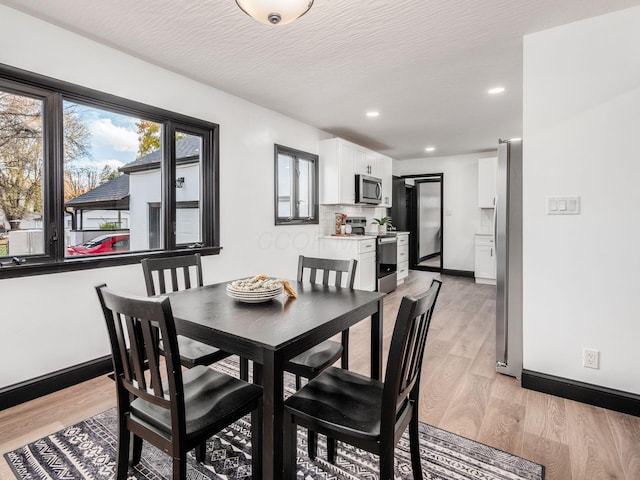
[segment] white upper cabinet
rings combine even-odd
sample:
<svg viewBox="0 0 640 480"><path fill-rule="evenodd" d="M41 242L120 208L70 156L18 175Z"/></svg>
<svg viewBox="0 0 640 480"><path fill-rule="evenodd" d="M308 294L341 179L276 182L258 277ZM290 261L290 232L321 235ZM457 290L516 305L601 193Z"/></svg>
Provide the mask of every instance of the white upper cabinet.
<svg viewBox="0 0 640 480"><path fill-rule="evenodd" d="M495 208L497 173L497 158L480 158L478 164L478 206L481 208Z"/></svg>
<svg viewBox="0 0 640 480"><path fill-rule="evenodd" d="M393 207L392 206L392 158L382 155L380 156L381 166L381 173L380 178L382 178L382 195L381 206L389 208Z"/></svg>
<svg viewBox="0 0 640 480"><path fill-rule="evenodd" d="M373 151L339 138L320 141L320 204L355 204L355 174L365 175L382 179L382 200L380 206L391 207L392 169L392 159Z"/></svg>

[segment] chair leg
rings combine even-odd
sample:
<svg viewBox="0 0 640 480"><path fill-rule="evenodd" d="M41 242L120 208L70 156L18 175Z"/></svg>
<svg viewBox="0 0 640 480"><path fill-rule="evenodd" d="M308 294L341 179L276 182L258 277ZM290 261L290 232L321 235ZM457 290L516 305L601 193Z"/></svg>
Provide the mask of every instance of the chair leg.
<svg viewBox="0 0 640 480"><path fill-rule="evenodd" d="M173 471L172 480L186 480L186 459L184 454L179 458L173 458Z"/></svg>
<svg viewBox="0 0 640 480"><path fill-rule="evenodd" d="M335 439L330 437L327 437L327 457L328 461L332 464L335 464L336 454L336 443L337 443Z"/></svg>
<svg viewBox="0 0 640 480"><path fill-rule="evenodd" d="M251 479L258 480L262 479L262 465L263 461L262 456L263 435L262 428L262 402L260 401L258 406L251 414L251 435L252 449L251 453L252 457L252 472Z"/></svg>
<svg viewBox="0 0 640 480"><path fill-rule="evenodd" d="M117 459L116 480L126 480L128 472L130 453L130 447L132 434L126 430L124 419L122 417L119 422L118 433L118 444Z"/></svg>
<svg viewBox="0 0 640 480"><path fill-rule="evenodd" d="M341 340L343 347L343 351L341 357L341 368L348 371L349 359L349 329L343 331L341 336Z"/></svg>
<svg viewBox="0 0 640 480"><path fill-rule="evenodd" d="M132 433L128 436L130 436L131 441L129 449L130 449L130 465L133 466L137 465L140 462L141 458L143 442L142 438Z"/></svg>
<svg viewBox="0 0 640 480"><path fill-rule="evenodd" d="M198 462L203 463L206 459L206 440L201 443L195 448L196 459Z"/></svg>
<svg viewBox="0 0 640 480"><path fill-rule="evenodd" d="M295 480L297 475L297 426L294 422L293 416L285 413L284 423L283 427L284 431L284 438L283 447L284 451L283 480Z"/></svg>
<svg viewBox="0 0 640 480"><path fill-rule="evenodd" d="M381 448L380 455L380 480L394 480L394 450L393 445L390 449L388 448L385 449Z"/></svg>
<svg viewBox="0 0 640 480"><path fill-rule="evenodd" d="M313 460L314 459L316 458L317 454L317 433L311 430L308 430L307 432L308 454L309 458Z"/></svg>
<svg viewBox="0 0 640 480"><path fill-rule="evenodd" d="M413 478L415 480L423 480L422 468L420 458L419 438L418 421L417 409L415 409L409 425L410 445L411 460L412 464Z"/></svg>
<svg viewBox="0 0 640 480"><path fill-rule="evenodd" d="M247 358L241 357L240 356L239 363L239 378L245 381L248 381L249 364L249 360Z"/></svg>

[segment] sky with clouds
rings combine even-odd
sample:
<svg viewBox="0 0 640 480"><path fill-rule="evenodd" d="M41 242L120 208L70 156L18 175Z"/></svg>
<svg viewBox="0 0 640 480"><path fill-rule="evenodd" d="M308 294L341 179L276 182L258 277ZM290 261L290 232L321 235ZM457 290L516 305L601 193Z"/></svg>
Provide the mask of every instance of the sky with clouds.
<svg viewBox="0 0 640 480"><path fill-rule="evenodd" d="M90 132L90 156L77 160L76 164L84 166L94 166L100 171L106 166L116 169L135 160L137 156L138 144L137 125L136 127L137 118L119 114L87 106L68 102L64 105L72 105L74 109Z"/></svg>

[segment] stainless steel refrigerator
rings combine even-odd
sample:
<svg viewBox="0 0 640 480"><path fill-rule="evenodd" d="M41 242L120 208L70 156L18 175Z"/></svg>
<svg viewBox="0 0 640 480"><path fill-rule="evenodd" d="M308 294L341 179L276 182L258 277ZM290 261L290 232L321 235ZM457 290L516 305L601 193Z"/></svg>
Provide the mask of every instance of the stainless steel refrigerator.
<svg viewBox="0 0 640 480"><path fill-rule="evenodd" d="M498 150L497 183L495 218L494 224L495 232L497 294L496 299L496 371L521 379L523 358L522 325L522 142L499 141Z"/></svg>

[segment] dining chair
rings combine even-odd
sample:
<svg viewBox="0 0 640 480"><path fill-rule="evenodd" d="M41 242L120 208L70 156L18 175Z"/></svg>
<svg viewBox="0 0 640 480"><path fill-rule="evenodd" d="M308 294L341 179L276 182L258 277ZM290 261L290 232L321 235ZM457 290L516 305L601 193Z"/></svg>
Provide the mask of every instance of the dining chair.
<svg viewBox="0 0 640 480"><path fill-rule="evenodd" d="M296 379L296 390L301 389L301 378L312 379L340 359L342 368L348 370L348 353L349 331L348 329L341 333L341 342L327 340L309 349L288 361L284 366L284 370L294 374ZM330 285L353 289L357 260L342 260L308 257L300 255L298 262L297 282L307 281L312 284ZM308 453L310 458L315 458L317 447L317 434L309 430L308 437Z"/></svg>
<svg viewBox="0 0 640 480"><path fill-rule="evenodd" d="M195 287L203 286L203 277L200 253L191 255L157 258L148 258L141 261L148 296L152 296ZM188 337L178 335L178 343L181 356L180 360L182 365L188 368L192 368L197 365L209 365L232 355L227 352ZM240 360L240 378L248 380L248 360Z"/></svg>
<svg viewBox="0 0 640 480"><path fill-rule="evenodd" d="M394 328L383 382L339 368L331 367L315 378L285 401L284 429L285 479L295 479L297 424L324 435L333 441L340 440L378 455L380 460L380 480L390 480L394 478L394 452L395 446L405 430L409 426L411 460L414 480L422 480L419 446L418 424L419 390L422 364L428 331L436 301L441 287L441 281L433 280L429 289L420 295L403 297ZM332 452L328 450L329 462L335 462L335 447Z"/></svg>
<svg viewBox="0 0 640 480"><path fill-rule="evenodd" d="M187 452L195 447L197 461L205 461L206 440L229 424L251 413L252 466L253 478L261 478L262 424L262 388L201 365L182 371L174 319L168 297L147 298L119 294L100 284L96 289L104 315L111 345L113 366L115 375L118 413L118 440L116 480L127 479L128 464L135 465L140 461L144 439L173 458L172 480L186 480ZM161 332L165 348L160 352L156 330Z"/></svg>
<svg viewBox="0 0 640 480"><path fill-rule="evenodd" d="M341 358L341 367L348 370L348 349L349 331L345 329L342 333L341 342L327 340L311 348L288 361L285 365L284 370L296 375L296 389L301 389L301 377L311 379ZM342 260L308 257L300 255L298 262L297 282L307 281L312 284L330 285L353 289L357 260Z"/></svg>

